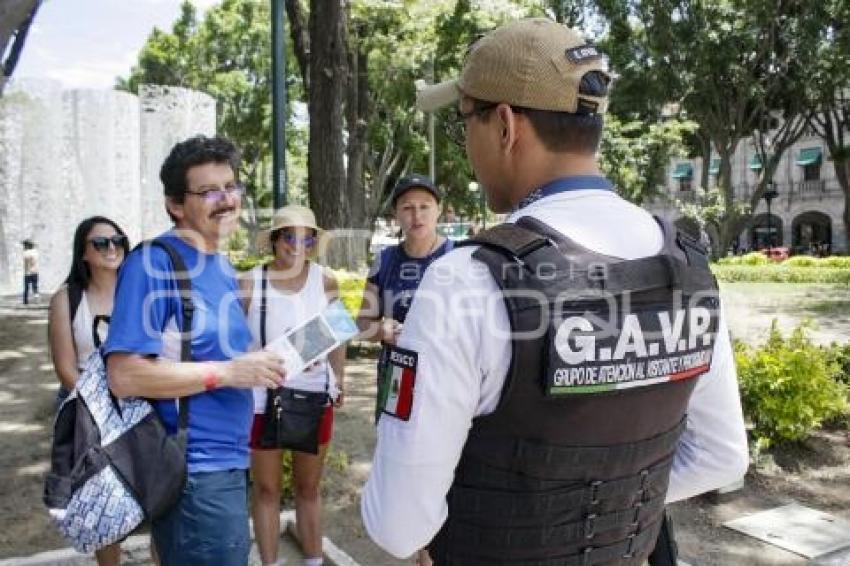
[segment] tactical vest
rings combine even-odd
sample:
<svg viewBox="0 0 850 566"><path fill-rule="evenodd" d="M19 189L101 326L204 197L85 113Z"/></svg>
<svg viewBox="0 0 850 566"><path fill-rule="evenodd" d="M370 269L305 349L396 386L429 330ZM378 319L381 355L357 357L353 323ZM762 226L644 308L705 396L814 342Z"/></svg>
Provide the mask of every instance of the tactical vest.
<svg viewBox="0 0 850 566"><path fill-rule="evenodd" d="M665 237L660 254L636 260L624 260L589 251L533 217L524 217L515 224L499 225L468 242L481 246L472 256L486 265L502 291L512 331L512 360L495 412L475 418L448 494L448 519L428 548L437 566L506 564L532 566L641 565L651 551L658 534L673 456L685 423L686 408L698 376L709 370L718 325L719 303L716 283L709 269L705 252L693 238L658 220Z"/></svg>

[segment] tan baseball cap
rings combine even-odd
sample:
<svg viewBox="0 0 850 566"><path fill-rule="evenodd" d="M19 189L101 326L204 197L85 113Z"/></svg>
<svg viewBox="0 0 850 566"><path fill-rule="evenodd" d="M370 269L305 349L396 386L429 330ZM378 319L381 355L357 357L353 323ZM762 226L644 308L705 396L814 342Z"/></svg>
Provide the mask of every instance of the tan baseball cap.
<svg viewBox="0 0 850 566"><path fill-rule="evenodd" d="M515 21L498 28L484 36L472 45L467 55L459 78L432 85L425 85L423 81L417 81L417 107L428 113L457 101L462 93L470 97L489 102L503 102L511 105L542 110L568 112L604 113L607 105L607 97L598 97L578 94L582 76L591 71L601 71L608 75L607 63L602 54L576 31L546 18L534 18Z"/></svg>

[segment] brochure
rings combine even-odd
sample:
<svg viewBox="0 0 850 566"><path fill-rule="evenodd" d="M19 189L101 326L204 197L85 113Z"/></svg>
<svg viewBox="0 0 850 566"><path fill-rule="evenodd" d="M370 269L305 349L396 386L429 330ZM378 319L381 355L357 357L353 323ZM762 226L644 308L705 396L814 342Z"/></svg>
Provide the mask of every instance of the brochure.
<svg viewBox="0 0 850 566"><path fill-rule="evenodd" d="M284 368L287 375L295 375L324 357L330 352L351 339L358 334L357 326L340 300L334 300L321 312L268 344L265 349L279 354L284 359Z"/></svg>

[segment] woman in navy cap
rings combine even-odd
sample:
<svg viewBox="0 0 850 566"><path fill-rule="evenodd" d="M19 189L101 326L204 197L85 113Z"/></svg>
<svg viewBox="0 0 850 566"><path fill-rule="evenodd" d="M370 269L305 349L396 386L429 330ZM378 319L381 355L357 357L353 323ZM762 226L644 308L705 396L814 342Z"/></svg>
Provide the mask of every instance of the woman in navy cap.
<svg viewBox="0 0 850 566"><path fill-rule="evenodd" d="M432 262L452 249L454 242L438 234L436 228L440 210L441 195L431 179L425 176L413 174L400 179L393 190L391 201L396 220L400 226L404 239L397 245L383 249L372 267L365 287L362 305L357 321L364 339L388 345L395 344L417 289L427 268ZM386 351L383 347L379 364L379 374Z"/></svg>
<svg viewBox="0 0 850 566"><path fill-rule="evenodd" d="M362 304L357 320L363 339L380 342L384 345L379 358L378 371L380 376L387 353L387 346L396 343L416 291L429 265L454 247L452 240L438 234L436 229L440 211L441 194L431 179L425 176L414 174L400 179L393 190L391 201L397 223L401 226L403 240L397 245L388 247L381 251L370 272L364 292ZM418 558L419 564L430 564L427 553L422 552ZM381 410L376 407L376 423Z"/></svg>

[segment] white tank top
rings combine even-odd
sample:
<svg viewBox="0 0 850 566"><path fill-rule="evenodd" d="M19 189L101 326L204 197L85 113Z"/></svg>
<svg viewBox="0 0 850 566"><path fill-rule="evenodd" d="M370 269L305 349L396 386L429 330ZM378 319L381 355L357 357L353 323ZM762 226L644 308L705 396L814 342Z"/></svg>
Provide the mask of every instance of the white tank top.
<svg viewBox="0 0 850 566"><path fill-rule="evenodd" d="M72 325L74 343L77 355L77 366L79 371L82 371L86 360L96 348L94 337L94 332L97 331L101 345L106 339L106 335L108 331L108 323L99 323L97 329L94 329L94 318L89 307L87 291L83 291Z"/></svg>
<svg viewBox="0 0 850 566"><path fill-rule="evenodd" d="M266 292L266 339L269 343L294 327L322 311L328 303L324 288L323 273L322 267L310 261L306 281L300 290L292 293L279 291L268 281ZM338 394L335 377L329 363L325 360L316 366L296 375L286 377L285 385L291 388L317 392L325 392L326 380L329 392L334 399ZM251 271L253 284L250 307L248 313L248 320L253 339L253 349L260 349L260 309L262 289L262 266L257 266ZM267 392L266 388L254 388L254 413L263 413L265 409Z"/></svg>

